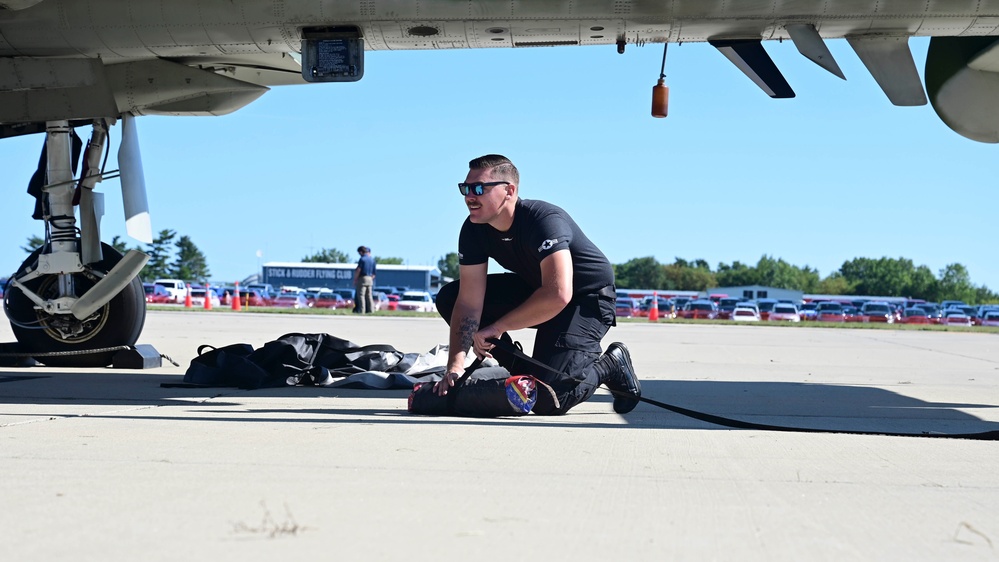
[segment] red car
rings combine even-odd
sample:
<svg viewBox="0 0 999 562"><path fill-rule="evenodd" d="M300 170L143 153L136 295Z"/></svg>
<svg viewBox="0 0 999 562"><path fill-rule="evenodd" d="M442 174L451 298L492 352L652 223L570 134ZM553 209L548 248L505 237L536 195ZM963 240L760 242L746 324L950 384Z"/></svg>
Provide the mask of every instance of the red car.
<svg viewBox="0 0 999 562"><path fill-rule="evenodd" d="M617 298L616 303L616 317L632 317L639 316L639 308L633 299L629 298Z"/></svg>
<svg viewBox="0 0 999 562"><path fill-rule="evenodd" d="M354 298L355 294L355 290L347 288L340 288L333 291L341 296L345 302L344 308L348 308L353 309L355 306L355 302Z"/></svg>
<svg viewBox="0 0 999 562"><path fill-rule="evenodd" d="M159 304L174 302L171 295L164 286L152 283L143 283L145 294L146 303Z"/></svg>
<svg viewBox="0 0 999 562"><path fill-rule="evenodd" d="M682 317L688 319L708 319L713 320L717 318L718 314L718 309L716 304L710 300L694 300L685 304L682 313Z"/></svg>
<svg viewBox="0 0 999 562"><path fill-rule="evenodd" d="M656 300L660 318L675 318L675 312L672 300L663 297L659 297L657 301ZM649 317L652 301L652 297L650 296L644 299L639 308L639 317Z"/></svg>
<svg viewBox="0 0 999 562"><path fill-rule="evenodd" d="M340 294L333 292L322 292L317 294L312 303L313 308L320 308L339 309L348 308L348 303ZM351 308L354 303L350 303Z"/></svg>
<svg viewBox="0 0 999 562"><path fill-rule="evenodd" d="M259 307L270 306L270 300L259 291L254 289L248 290L240 290L239 292L242 306Z"/></svg>
<svg viewBox="0 0 999 562"><path fill-rule="evenodd" d="M845 322L845 316L842 305L836 302L820 302L816 308L816 320L826 322Z"/></svg>
<svg viewBox="0 0 999 562"><path fill-rule="evenodd" d="M763 298L756 301L760 315L761 320L767 321L770 313L778 301L774 299L769 299Z"/></svg>
<svg viewBox="0 0 999 562"><path fill-rule="evenodd" d="M241 300L241 306L251 306L258 307L269 306L269 300L264 297L259 291L251 289L251 290L241 290L239 292ZM225 291L220 299L221 306L232 306L232 296L231 291Z"/></svg>
<svg viewBox="0 0 999 562"><path fill-rule="evenodd" d="M911 307L913 308L904 308L900 322L900 323L911 324L931 324L932 322L925 310L921 308Z"/></svg>
<svg viewBox="0 0 999 562"><path fill-rule="evenodd" d="M844 305L843 309L844 311L845 322L863 322L863 316L860 311L860 309L854 306Z"/></svg>
<svg viewBox="0 0 999 562"><path fill-rule="evenodd" d="M891 306L884 302L868 302L863 305L861 312L865 323L895 323L895 313Z"/></svg>

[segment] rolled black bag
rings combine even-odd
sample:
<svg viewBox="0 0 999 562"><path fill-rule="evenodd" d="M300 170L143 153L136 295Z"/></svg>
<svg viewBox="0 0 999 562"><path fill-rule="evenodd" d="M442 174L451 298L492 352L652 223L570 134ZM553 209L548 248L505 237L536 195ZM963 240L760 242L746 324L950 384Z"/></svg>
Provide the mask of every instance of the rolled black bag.
<svg viewBox="0 0 999 562"><path fill-rule="evenodd" d="M208 345L198 346L198 355L191 363L184 377L184 383L200 386L217 387L237 387L243 389L255 389L263 387L284 385L283 380L278 380L249 359L254 349L248 344L233 344L219 348Z"/></svg>
<svg viewBox="0 0 999 562"><path fill-rule="evenodd" d="M486 417L519 416L528 414L534 406L538 398L539 386L545 386L530 375L519 375L511 376L509 371L502 367L488 367L476 369L459 378L455 385L445 397L437 396L433 389L435 382L417 383L408 398L408 410L412 413L422 415L449 415L467 417Z"/></svg>

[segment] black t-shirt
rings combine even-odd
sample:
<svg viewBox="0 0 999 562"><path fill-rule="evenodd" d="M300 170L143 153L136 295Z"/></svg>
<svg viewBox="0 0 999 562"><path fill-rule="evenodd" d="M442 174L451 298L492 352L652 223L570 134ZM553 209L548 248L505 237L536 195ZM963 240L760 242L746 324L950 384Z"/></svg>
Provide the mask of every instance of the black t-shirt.
<svg viewBox="0 0 999 562"><path fill-rule="evenodd" d="M583 233L571 217L562 209L544 201L518 199L514 213L514 221L509 231L501 232L487 224L475 224L466 219L460 231L458 249L460 265L484 264L491 257L501 266L518 275L535 288L541 288L542 282L540 262L546 257L559 250L568 249L572 257L574 295L591 294L614 283L613 268L605 256Z"/></svg>

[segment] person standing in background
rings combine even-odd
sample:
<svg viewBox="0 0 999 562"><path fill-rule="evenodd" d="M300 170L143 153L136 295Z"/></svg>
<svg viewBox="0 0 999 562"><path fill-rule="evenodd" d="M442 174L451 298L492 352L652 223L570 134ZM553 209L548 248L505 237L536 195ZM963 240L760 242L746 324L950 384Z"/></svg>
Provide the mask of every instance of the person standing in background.
<svg viewBox="0 0 999 562"><path fill-rule="evenodd" d="M355 313L373 313L374 309L372 290L376 269L375 261L371 254L371 249L362 245L357 250L360 256L354 273L355 299Z"/></svg>

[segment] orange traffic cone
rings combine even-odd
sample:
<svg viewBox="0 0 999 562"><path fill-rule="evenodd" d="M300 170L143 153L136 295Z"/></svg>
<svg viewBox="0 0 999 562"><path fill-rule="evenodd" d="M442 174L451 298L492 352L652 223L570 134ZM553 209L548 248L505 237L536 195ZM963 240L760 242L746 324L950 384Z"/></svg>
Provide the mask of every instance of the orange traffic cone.
<svg viewBox="0 0 999 562"><path fill-rule="evenodd" d="M242 308L238 282L235 282L235 288L233 294L232 306L231 307L233 311L241 311Z"/></svg>
<svg viewBox="0 0 999 562"><path fill-rule="evenodd" d="M186 291L185 302L184 306L187 308L191 308L193 307L191 295L191 291L190 284L186 284Z"/></svg>
<svg viewBox="0 0 999 562"><path fill-rule="evenodd" d="M210 285L206 284L205 288L204 309L207 310L212 310L212 305L210 295L212 291Z"/></svg>
<svg viewBox="0 0 999 562"><path fill-rule="evenodd" d="M650 322L657 322L659 318L658 299L657 292L654 292L652 301L648 317Z"/></svg>

